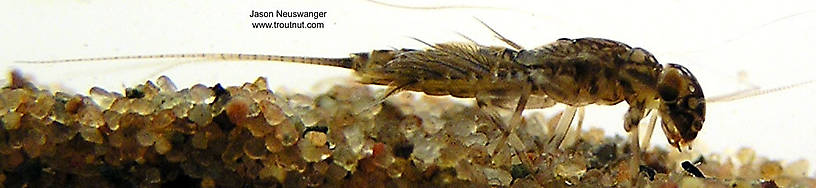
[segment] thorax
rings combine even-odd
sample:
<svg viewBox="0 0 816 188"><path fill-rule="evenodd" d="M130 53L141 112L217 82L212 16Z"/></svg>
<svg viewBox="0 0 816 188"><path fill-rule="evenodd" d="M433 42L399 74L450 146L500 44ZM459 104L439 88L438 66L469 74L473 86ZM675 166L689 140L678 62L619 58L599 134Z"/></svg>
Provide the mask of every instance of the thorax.
<svg viewBox="0 0 816 188"><path fill-rule="evenodd" d="M650 53L640 48L632 48L625 44L611 40L595 38L583 38L579 39L560 39L553 43L530 50L521 51L516 58L516 62L527 66L532 84L534 94L545 95L561 103L576 106L595 104L611 105L626 100L631 102L635 100L640 101L647 100L654 92L661 67Z"/></svg>

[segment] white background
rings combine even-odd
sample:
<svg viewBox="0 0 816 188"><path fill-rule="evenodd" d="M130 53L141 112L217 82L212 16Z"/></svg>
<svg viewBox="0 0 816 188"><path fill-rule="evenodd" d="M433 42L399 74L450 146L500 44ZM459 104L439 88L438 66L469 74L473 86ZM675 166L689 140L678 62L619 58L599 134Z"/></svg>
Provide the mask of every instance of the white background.
<svg viewBox="0 0 816 188"><path fill-rule="evenodd" d="M320 82L350 79L350 71L328 67L259 62L206 62L186 60L96 62L38 65L14 64L18 60L47 60L106 56L214 52L339 57L345 57L350 53L393 48L424 48L408 37L415 37L431 43L466 40L455 33L462 33L483 44L504 45L473 18L481 18L505 36L528 48L533 48L561 38L599 37L613 39L650 50L661 63L677 63L688 67L700 81L707 96L716 96L747 88L747 84L738 81L738 74L743 73L748 82L766 89L814 79L816 18L813 6L806 1L763 2L747 1L721 1L714 4L707 1L631 1L614 3L605 1L542 2L508 1L412 1L408 6L450 6L442 9L410 9L390 7L365 1L256 1L207 4L196 1L163 1L155 0L124 3L93 0L4 2L0 6L0 73L17 68L44 86L85 94L93 86L118 91L161 75L168 75L181 89L195 83L237 85L261 76L268 77L272 88L285 87L298 92L319 93L311 87ZM791 161L801 159L816 161L816 121L812 118L816 103L812 94L816 89L813 84L782 92L726 103L710 103L704 127L695 144L695 150L730 154L740 147L752 147L761 155L778 160ZM602 127L608 134L624 134L621 117L626 109L624 105L593 107L587 111L587 127ZM250 11L327 11L327 17L318 19L304 18L249 18ZM326 23L324 29L252 29L250 22L310 21ZM658 127L651 143L665 148L666 142Z"/></svg>

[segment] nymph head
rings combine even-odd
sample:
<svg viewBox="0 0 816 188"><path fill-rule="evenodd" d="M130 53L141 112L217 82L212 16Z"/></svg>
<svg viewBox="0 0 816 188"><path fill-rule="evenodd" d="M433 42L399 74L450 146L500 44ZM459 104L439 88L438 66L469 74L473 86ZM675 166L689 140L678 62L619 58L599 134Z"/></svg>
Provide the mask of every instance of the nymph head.
<svg viewBox="0 0 816 188"><path fill-rule="evenodd" d="M668 64L663 67L658 80L658 85L657 90L661 101L658 107L659 114L662 120L662 127L669 143L680 150L681 146L687 145L695 139L698 133L702 128L705 117L705 100L702 89L694 76L690 71L681 65L673 64Z"/></svg>

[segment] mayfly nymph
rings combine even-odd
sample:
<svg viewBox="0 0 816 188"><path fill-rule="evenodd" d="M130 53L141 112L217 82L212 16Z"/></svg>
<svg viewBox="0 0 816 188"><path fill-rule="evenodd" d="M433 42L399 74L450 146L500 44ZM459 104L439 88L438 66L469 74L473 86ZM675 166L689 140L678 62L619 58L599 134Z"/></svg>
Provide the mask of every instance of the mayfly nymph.
<svg viewBox="0 0 816 188"><path fill-rule="evenodd" d="M662 118L662 128L670 144L679 150L695 139L703 124L706 106L702 89L693 74L683 66L675 64L661 65L652 54L641 48L634 48L620 42L598 38L560 39L552 43L533 49L524 49L515 43L494 32L497 37L512 47L486 46L473 43L442 43L433 45L426 43L430 48L420 50L410 49L376 50L366 53L355 53L346 58L328 58L242 54L176 54L75 59L33 62L40 63L155 58L190 58L222 60L278 61L341 67L354 70L355 75L360 83L389 86L383 99L399 91L405 90L423 92L429 95L448 95L464 98L475 98L480 108L495 107L515 110L509 124L509 129L502 139L512 135L517 126L521 123L521 112L525 109L550 107L557 103L568 105L549 140L553 148L558 148L568 130L576 111L580 110L579 119L583 117L583 107L590 104L611 105L626 101L630 106L624 117L624 129L631 134L633 150L637 158L640 148L637 125L644 117L654 112L648 125L646 137L647 143L658 114ZM495 123L503 124L494 112L487 114Z"/></svg>

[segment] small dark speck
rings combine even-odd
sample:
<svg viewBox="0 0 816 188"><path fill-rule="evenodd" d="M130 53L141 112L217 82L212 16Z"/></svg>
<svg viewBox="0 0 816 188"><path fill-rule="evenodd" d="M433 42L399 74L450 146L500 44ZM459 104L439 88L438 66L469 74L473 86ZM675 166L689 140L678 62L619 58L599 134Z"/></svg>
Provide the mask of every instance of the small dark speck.
<svg viewBox="0 0 816 188"><path fill-rule="evenodd" d="M227 90L222 87L220 83L210 88L214 93L216 97L213 103L220 101L224 102L228 101L231 97L230 93Z"/></svg>
<svg viewBox="0 0 816 188"><path fill-rule="evenodd" d="M306 127L306 129L303 134L305 135L307 133L311 131L315 131L325 133L329 132L328 131L328 127L324 126L308 126L310 127Z"/></svg>
<svg viewBox="0 0 816 188"><path fill-rule="evenodd" d="M639 171L646 174L650 181L654 181L654 178L656 174L656 171L652 168L648 166L642 165L639 166Z"/></svg>
<svg viewBox="0 0 816 188"><path fill-rule="evenodd" d="M126 93L126 97L130 99L136 99L141 98L145 96L144 92L140 91L142 90L131 88L127 88L125 92Z"/></svg>
<svg viewBox="0 0 816 188"><path fill-rule="evenodd" d="M695 177L701 178L705 178L704 174L694 165L690 162L689 161L685 161L681 163L682 168L687 172L691 174Z"/></svg>
<svg viewBox="0 0 816 188"><path fill-rule="evenodd" d="M403 158L407 158L410 157L414 147L412 144L398 144L397 147L394 148L394 152L393 150L395 156Z"/></svg>
<svg viewBox="0 0 816 188"><path fill-rule="evenodd" d="M215 96L219 96L228 95L229 93L222 87L220 83L210 88L214 91Z"/></svg>

